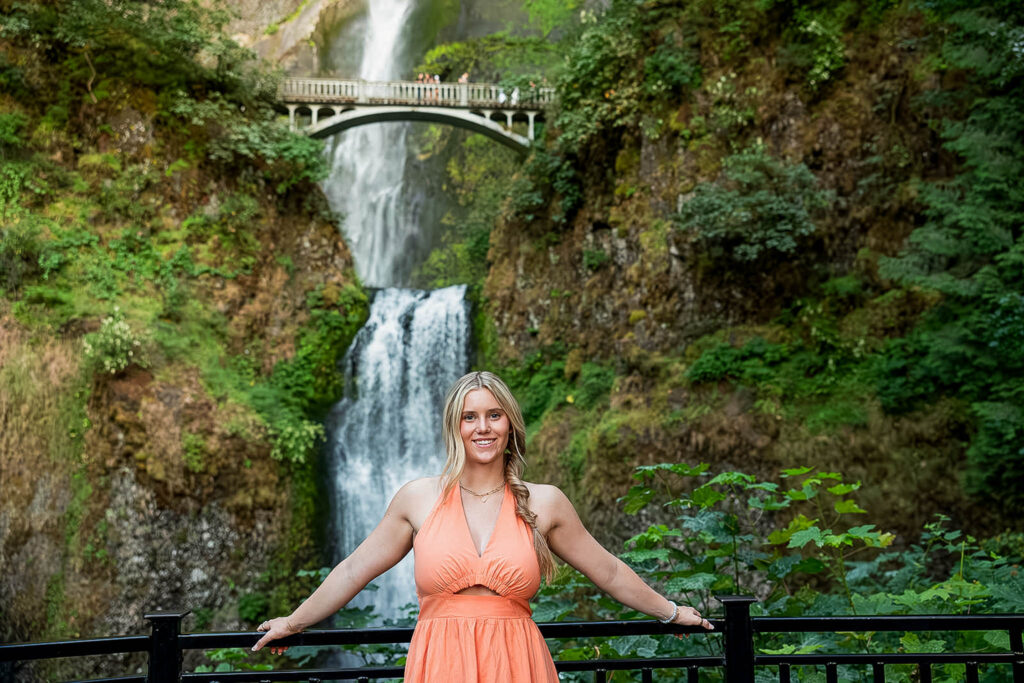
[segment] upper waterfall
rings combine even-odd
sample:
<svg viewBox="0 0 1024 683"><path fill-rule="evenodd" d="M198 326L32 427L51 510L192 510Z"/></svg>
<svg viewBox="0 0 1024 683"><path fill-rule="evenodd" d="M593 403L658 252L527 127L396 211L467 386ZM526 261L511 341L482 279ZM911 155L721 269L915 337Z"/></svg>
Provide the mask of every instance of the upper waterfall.
<svg viewBox="0 0 1024 683"><path fill-rule="evenodd" d="M324 184L324 190L333 209L343 215L345 237L352 251L357 272L364 284L373 287L401 286L406 284L422 248L419 217L425 199L416 187L410 187L405 178L405 163L408 152L406 139L410 125L403 123L389 123L360 127L335 138L328 149L331 160L331 172ZM414 2L410 0L372 0L368 5L358 77L366 80L385 81L399 78L408 67L403 61L402 37L406 34Z"/></svg>

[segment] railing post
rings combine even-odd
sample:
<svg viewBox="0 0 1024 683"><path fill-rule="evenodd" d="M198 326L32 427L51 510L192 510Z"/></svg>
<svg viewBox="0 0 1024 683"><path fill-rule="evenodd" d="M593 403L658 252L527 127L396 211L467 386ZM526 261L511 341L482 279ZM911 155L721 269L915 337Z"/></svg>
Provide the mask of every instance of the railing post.
<svg viewBox="0 0 1024 683"><path fill-rule="evenodd" d="M144 618L149 621L152 629L147 683L179 683L181 678L182 658L182 652L179 641L179 636L181 632L181 620L190 612L186 610L181 612L159 612L146 614Z"/></svg>
<svg viewBox="0 0 1024 683"><path fill-rule="evenodd" d="M747 596L715 596L725 607L725 628L724 632L725 646L725 683L753 683L754 675L753 625L750 615L750 606L757 599Z"/></svg>
<svg viewBox="0 0 1024 683"><path fill-rule="evenodd" d="M1024 638L1022 638L1022 629L1018 627L1009 629L1010 643L1010 649L1016 656L1016 661L1012 664L1013 680L1017 683L1024 681Z"/></svg>

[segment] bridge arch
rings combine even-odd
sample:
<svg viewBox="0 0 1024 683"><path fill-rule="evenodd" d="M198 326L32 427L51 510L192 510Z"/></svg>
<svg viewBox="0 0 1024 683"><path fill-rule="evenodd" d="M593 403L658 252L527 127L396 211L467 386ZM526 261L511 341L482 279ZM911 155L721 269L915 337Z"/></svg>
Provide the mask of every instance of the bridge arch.
<svg viewBox="0 0 1024 683"><path fill-rule="evenodd" d="M391 121L421 121L446 124L474 131L510 148L522 155L527 155L530 145L530 139L506 129L496 122L475 113L460 109L390 106L372 106L346 110L326 119L318 120L305 131L313 138L324 138L354 127L371 123Z"/></svg>

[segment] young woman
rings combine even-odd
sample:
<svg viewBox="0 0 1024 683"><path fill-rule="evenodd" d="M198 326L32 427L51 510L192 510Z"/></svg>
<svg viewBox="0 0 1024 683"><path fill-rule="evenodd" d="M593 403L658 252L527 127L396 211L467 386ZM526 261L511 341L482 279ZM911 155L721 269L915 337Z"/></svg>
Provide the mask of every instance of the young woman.
<svg viewBox="0 0 1024 683"><path fill-rule="evenodd" d="M374 578L396 564L412 548L415 554L415 580L421 609L408 654L404 680L414 682L558 681L555 667L539 630L530 617L529 601L539 588L541 576L552 576L553 552L618 601L667 623L713 628L694 608L676 605L650 588L624 563L599 545L582 525L569 499L555 486L524 482L525 425L519 407L507 386L491 372L473 372L456 381L446 396L443 427L447 459L441 476L409 481L395 495L381 522L360 546L336 566L317 590L289 616L267 620L257 629L266 632L252 648L257 651L273 641L299 632L338 611ZM278 655L287 648L271 646Z"/></svg>

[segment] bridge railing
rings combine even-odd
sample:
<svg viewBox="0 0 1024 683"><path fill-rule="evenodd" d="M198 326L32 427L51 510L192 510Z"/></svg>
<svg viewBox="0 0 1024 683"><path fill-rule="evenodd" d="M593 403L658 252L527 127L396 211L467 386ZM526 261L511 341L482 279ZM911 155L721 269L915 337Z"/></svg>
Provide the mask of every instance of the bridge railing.
<svg viewBox="0 0 1024 683"><path fill-rule="evenodd" d="M503 88L500 84L482 83L426 83L411 81L375 81L310 78L288 78L281 83L278 95L282 102L290 104L344 104L434 106L493 109L541 109L555 102L555 89L547 87Z"/></svg>
<svg viewBox="0 0 1024 683"><path fill-rule="evenodd" d="M670 670L696 683L704 670L713 669L727 683L754 683L756 669L760 669L758 680L776 676L780 683L789 683L793 667L824 668L826 683L838 683L840 666L846 679L855 676L877 682L886 681L886 666L909 665L917 668L916 681L931 683L933 666L955 664L963 666L963 681L977 683L981 670L991 679L1024 683L1023 615L924 616L750 617L751 597L725 596L717 598L726 606L724 619L710 619L716 630L710 633L695 627L668 626L654 621L571 622L539 624L545 639L564 639L669 634L698 634L713 641L709 650L722 652L712 656L603 659L555 662L559 672L593 672L595 683L604 683L610 671L639 671L645 683ZM187 612L146 614L152 630L151 635L55 642L0 645L0 680L18 679L15 663L35 659L141 652L149 652L148 671L145 675L95 679L91 683L261 683L265 681L304 681L393 679L402 677L402 666L380 666L267 671L182 672L183 652L217 648L249 648L260 637L260 633L181 633L181 622ZM834 632L911 632L1008 631L1010 652L954 652L932 653L888 652L791 654L755 654L755 635L760 634ZM408 643L413 628L371 628L308 631L276 642L284 646Z"/></svg>

